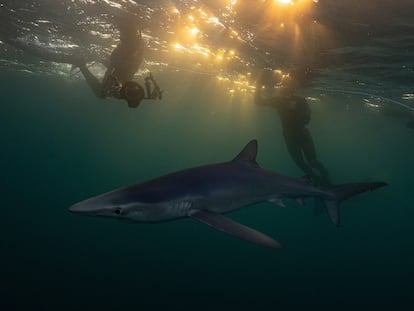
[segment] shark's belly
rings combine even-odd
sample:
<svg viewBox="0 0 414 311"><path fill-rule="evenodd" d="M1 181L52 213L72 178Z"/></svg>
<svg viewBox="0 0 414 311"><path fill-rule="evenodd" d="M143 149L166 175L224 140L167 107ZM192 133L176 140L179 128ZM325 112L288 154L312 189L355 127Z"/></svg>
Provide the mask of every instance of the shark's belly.
<svg viewBox="0 0 414 311"><path fill-rule="evenodd" d="M242 187L237 189L225 188L221 188L214 191L208 196L202 198L199 202L195 201L191 208L196 208L205 209L217 213L228 213L234 211L243 207L262 202L267 200L268 194L266 191L259 191L253 186L248 187Z"/></svg>
<svg viewBox="0 0 414 311"><path fill-rule="evenodd" d="M141 209L137 209L133 212L129 214L128 218L138 222L161 222L173 220L181 218L187 217L189 212L194 204L189 200L179 200L172 202L166 202L162 204L149 206Z"/></svg>

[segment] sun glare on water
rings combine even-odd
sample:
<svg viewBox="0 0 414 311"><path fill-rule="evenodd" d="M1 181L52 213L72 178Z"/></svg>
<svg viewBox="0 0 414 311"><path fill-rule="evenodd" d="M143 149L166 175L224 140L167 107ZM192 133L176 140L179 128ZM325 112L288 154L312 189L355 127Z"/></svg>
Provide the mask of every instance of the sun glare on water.
<svg viewBox="0 0 414 311"><path fill-rule="evenodd" d="M172 5L168 10L174 23L169 32L171 36L168 43L168 51L174 51L174 59L182 59L188 66L182 69L206 75L217 76L218 82L229 90L232 95L252 94L255 90L255 82L250 73L251 62L243 56L243 51L238 51L239 47L250 44L252 38L248 31L233 28L231 20L235 19L238 14L246 14L249 5L236 5L242 1L234 0L226 0L227 5L223 14L218 15L202 4L179 9ZM263 9L256 12L258 23L256 34L258 38L272 38L275 42L279 41L283 44L284 40L292 39L292 55L301 50L303 39L302 35L303 15L312 11L312 6L317 0L263 0L259 1L251 1L252 11L254 6L261 5ZM226 44L222 46L211 44L211 39L226 37ZM245 73L232 72L231 69L227 72L228 68L245 68ZM312 23L313 29L318 26ZM197 3L202 1L193 1Z"/></svg>
<svg viewBox="0 0 414 311"><path fill-rule="evenodd" d="M275 1L281 4L293 4L292 0L277 0Z"/></svg>

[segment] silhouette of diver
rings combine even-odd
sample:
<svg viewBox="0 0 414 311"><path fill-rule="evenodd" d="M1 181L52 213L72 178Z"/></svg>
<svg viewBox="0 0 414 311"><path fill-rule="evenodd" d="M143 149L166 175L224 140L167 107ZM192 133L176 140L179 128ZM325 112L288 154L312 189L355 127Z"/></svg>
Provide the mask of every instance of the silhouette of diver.
<svg viewBox="0 0 414 311"><path fill-rule="evenodd" d="M274 107L277 111L281 121L285 143L289 153L296 164L306 175L313 183L324 185L331 185L330 175L324 166L317 158L314 143L310 132L307 126L309 124L311 116L311 110L305 98L294 95L294 91L293 82L291 78L282 79L282 77L276 77L273 71L265 70L257 82L255 98L255 104ZM276 89L276 94L271 92ZM314 170L318 170L317 175Z"/></svg>
<svg viewBox="0 0 414 311"><path fill-rule="evenodd" d="M143 99L162 99L162 92L151 74L145 78L145 89L136 82L132 81L134 75L138 70L143 60L144 43L138 23L134 20L135 16L129 16L125 15L120 16L116 16L120 34L120 41L110 56L109 65L105 73L102 83L91 73L87 67L86 62L81 60L80 62L75 61L74 65L80 69L87 82L97 96L101 98L112 97L126 100L130 108L136 108ZM154 88L151 90L151 83Z"/></svg>
<svg viewBox="0 0 414 311"><path fill-rule="evenodd" d="M151 73L145 80L145 89L139 84L132 79L143 61L144 43L139 25L136 20L136 16L122 12L113 14L120 33L120 41L117 46L110 55L109 62L101 62L107 68L102 82L92 74L88 68L86 59L79 55L71 55L63 53L59 53L37 45L19 40L7 40L6 42L11 45L22 50L45 60L61 63L65 63L73 65L72 70L77 67L81 72L96 96L100 98L113 97L126 100L130 108L137 108L143 99L162 99L162 92Z"/></svg>

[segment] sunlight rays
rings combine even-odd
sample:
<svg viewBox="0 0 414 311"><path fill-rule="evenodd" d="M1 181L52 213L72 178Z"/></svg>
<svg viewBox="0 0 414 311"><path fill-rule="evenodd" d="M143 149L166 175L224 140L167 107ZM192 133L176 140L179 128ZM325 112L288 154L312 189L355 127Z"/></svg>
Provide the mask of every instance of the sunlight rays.
<svg viewBox="0 0 414 311"><path fill-rule="evenodd" d="M261 1L255 6L234 0L222 0L227 4L222 11L214 11L196 0L192 6L176 8L173 4L168 11L172 25L169 30L169 37L166 48L173 55L166 55L167 61L182 64L186 64L184 70L191 70L198 71L202 68L202 73L216 76L218 82L228 86L229 94L254 92L256 75L255 66L239 49L248 45L254 48L257 44L274 51L276 56L282 58L287 56L294 63L301 63L306 52L306 59L312 59L312 44L306 39L310 32L318 33L320 25L314 24L312 19L310 18L315 0L281 0ZM246 17L256 21L253 33L248 28L242 30L236 26L238 19L243 18L246 13ZM229 68L237 68L237 72L250 73L242 75L232 74ZM253 68L253 81L251 74Z"/></svg>

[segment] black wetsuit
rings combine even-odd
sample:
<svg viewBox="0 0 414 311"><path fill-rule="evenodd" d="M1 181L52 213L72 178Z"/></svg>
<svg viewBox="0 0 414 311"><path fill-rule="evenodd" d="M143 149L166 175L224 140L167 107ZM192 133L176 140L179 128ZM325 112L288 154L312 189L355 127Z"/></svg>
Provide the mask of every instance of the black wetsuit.
<svg viewBox="0 0 414 311"><path fill-rule="evenodd" d="M315 181L322 184L330 184L330 180L329 175L322 163L318 161L312 137L310 132L306 126L309 124L311 117L311 110L305 98L292 95L292 96L269 98L271 99L260 100L260 104L270 105L277 110L280 118L283 130L283 134L288 151L294 161L301 170ZM319 176L314 174L312 167L318 171L319 171Z"/></svg>
<svg viewBox="0 0 414 311"><path fill-rule="evenodd" d="M110 56L110 64L105 74L100 91L99 97L104 98L108 96L113 97L119 97L119 89L126 81L132 81L134 75L138 70L143 60L143 56L144 44L140 33L133 32L129 36L123 35L121 40Z"/></svg>

